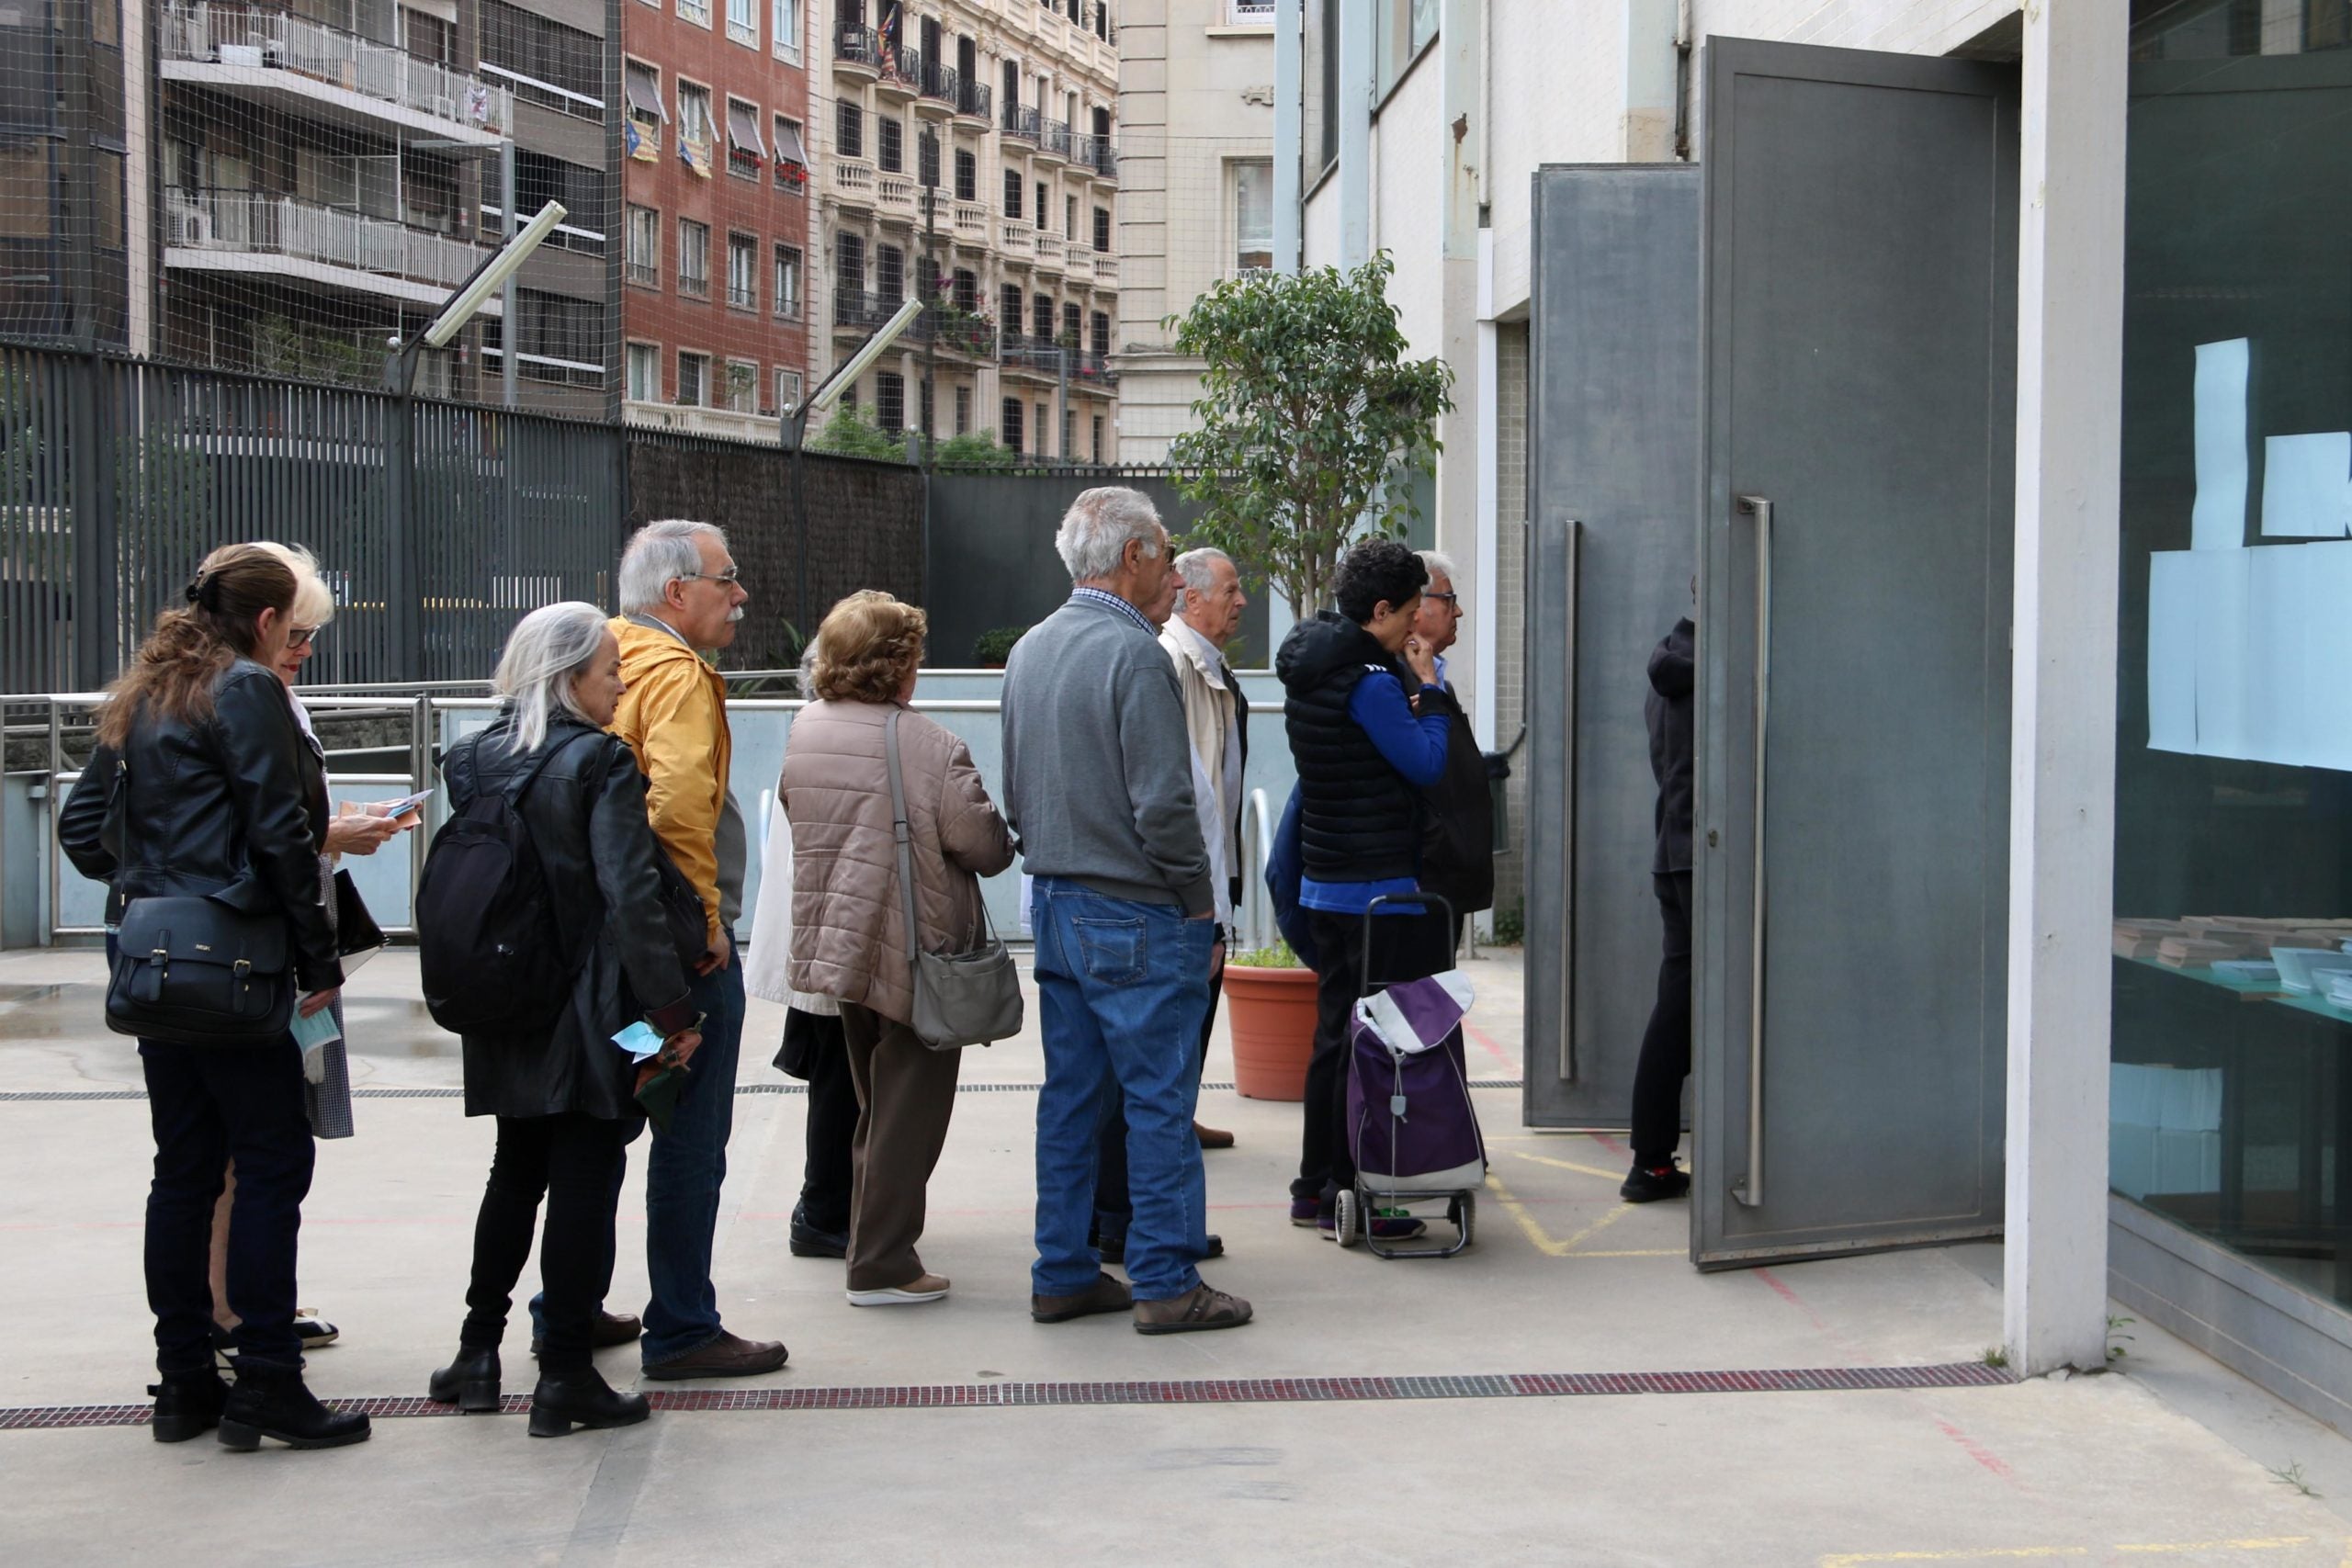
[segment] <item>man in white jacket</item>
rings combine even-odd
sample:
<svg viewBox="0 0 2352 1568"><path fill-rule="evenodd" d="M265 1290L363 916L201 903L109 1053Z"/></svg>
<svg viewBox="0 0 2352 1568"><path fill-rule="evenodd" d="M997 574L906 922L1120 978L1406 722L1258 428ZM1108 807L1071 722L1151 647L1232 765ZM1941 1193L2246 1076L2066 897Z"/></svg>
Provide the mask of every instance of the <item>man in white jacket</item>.
<svg viewBox="0 0 2352 1568"><path fill-rule="evenodd" d="M1209 983L1209 1003L1198 1041L1197 1074L1203 1071L1221 992L1224 961L1242 886L1238 831L1247 748L1247 700L1223 653L1238 634L1248 601L1233 560L1222 550L1204 547L1178 555L1172 564L1181 592L1174 614L1160 628L1159 641L1170 659L1182 694L1191 761L1193 798L1210 862L1217 929ZM1107 1122L1100 1148L1095 1241L1110 1262L1122 1252L1128 1206L1124 1119L1114 1114ZM1194 1134L1204 1150L1232 1147L1232 1132L1204 1126L1195 1120Z"/></svg>

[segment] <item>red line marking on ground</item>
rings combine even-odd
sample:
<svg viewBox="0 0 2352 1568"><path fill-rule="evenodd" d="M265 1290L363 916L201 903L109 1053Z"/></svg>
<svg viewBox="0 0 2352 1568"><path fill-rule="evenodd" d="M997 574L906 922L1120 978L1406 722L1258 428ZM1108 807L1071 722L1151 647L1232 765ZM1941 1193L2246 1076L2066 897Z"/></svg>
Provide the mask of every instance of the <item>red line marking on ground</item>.
<svg viewBox="0 0 2352 1568"><path fill-rule="evenodd" d="M1518 1072L1523 1065L1510 1055L1482 1030L1464 1020L1463 1025L1466 1037L1473 1041L1510 1071Z"/></svg>
<svg viewBox="0 0 2352 1568"><path fill-rule="evenodd" d="M1996 1477L2013 1485L2018 1483L2014 1472L2004 1461L1976 1442L1951 1422L1938 1418L1936 1425L1942 1434L1962 1449L1970 1457Z"/></svg>

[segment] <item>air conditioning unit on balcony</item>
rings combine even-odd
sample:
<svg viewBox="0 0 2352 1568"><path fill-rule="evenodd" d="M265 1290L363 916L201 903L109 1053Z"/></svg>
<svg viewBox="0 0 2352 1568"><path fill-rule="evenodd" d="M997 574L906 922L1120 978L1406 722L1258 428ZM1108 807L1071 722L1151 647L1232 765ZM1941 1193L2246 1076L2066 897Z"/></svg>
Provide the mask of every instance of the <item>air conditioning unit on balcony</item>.
<svg viewBox="0 0 2352 1568"><path fill-rule="evenodd" d="M211 244L212 232L209 214L199 209L190 209L173 213L174 227L177 230L171 243L183 246L202 247Z"/></svg>
<svg viewBox="0 0 2352 1568"><path fill-rule="evenodd" d="M454 121L459 118L455 101L447 96L436 96L430 98L429 112L436 118Z"/></svg>
<svg viewBox="0 0 2352 1568"><path fill-rule="evenodd" d="M263 68L264 62L264 51L260 45L224 43L219 45L218 51L220 64L226 66L252 69Z"/></svg>

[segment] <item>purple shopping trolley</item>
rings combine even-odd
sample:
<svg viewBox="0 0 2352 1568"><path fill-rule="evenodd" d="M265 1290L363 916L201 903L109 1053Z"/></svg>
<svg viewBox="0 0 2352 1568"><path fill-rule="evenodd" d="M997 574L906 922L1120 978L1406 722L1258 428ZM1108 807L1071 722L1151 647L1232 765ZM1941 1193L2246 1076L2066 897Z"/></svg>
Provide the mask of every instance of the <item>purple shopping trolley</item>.
<svg viewBox="0 0 2352 1568"><path fill-rule="evenodd" d="M1458 969L1426 978L1390 984L1357 1003L1350 1032L1346 1101L1347 1134L1357 1174L1352 1187L1338 1193L1335 1236L1343 1248L1362 1239L1378 1258L1451 1257L1474 1240L1476 1196L1485 1179L1487 1156L1468 1087L1462 1024L1473 997L1466 979ZM1370 1220L1378 1211L1443 1201L1456 1236L1450 1244L1408 1247L1388 1246L1376 1236Z"/></svg>

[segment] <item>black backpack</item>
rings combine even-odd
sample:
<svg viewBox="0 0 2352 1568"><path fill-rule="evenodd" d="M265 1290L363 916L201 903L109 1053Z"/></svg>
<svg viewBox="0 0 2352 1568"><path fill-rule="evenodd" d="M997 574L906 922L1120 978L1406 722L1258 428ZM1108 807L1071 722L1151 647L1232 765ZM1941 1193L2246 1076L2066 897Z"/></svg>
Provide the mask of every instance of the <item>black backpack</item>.
<svg viewBox="0 0 2352 1568"><path fill-rule="evenodd" d="M541 863L519 807L524 793L565 746L549 747L534 764L502 788L479 792L435 837L418 888L415 909L422 985L429 1014L443 1029L463 1035L530 1035L545 1031L560 1014L585 952L568 952ZM601 921L590 921L589 942Z"/></svg>

